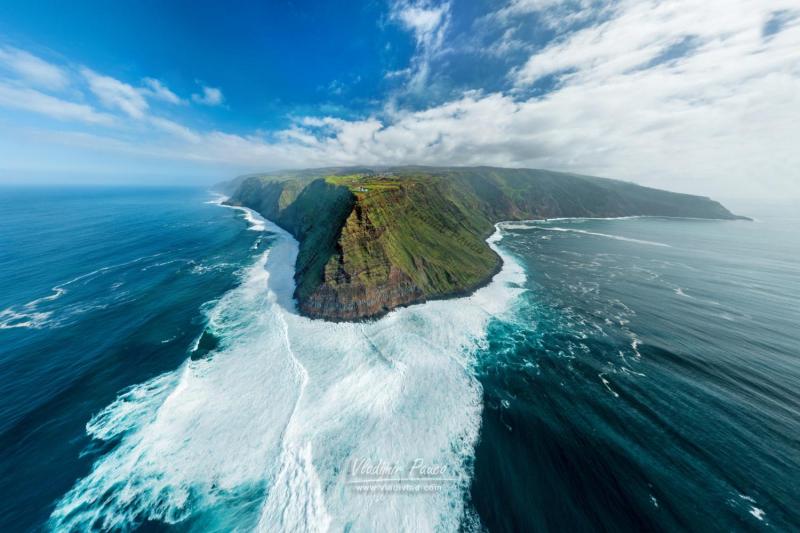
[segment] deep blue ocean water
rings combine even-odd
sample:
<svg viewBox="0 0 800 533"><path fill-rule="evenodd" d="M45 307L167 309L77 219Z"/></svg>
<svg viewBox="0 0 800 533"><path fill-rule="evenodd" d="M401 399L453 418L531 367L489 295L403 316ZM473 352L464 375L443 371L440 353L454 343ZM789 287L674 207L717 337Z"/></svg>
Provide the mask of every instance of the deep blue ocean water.
<svg viewBox="0 0 800 533"><path fill-rule="evenodd" d="M800 530L800 282L800 219L769 214L754 222L659 219L567 220L502 224L500 246L508 262L503 274L473 297L414 306L369 324L330 324L297 317L290 308L293 242L280 230L213 203L210 193L197 189L2 189L0 198L0 531L85 529L292 530L298 527L370 529L608 530L785 531ZM447 463L458 482L437 493L368 496L351 491L341 478L348 459L401 460L418 457Z"/></svg>
<svg viewBox="0 0 800 533"><path fill-rule="evenodd" d="M236 212L206 203L212 197L207 191L194 189L0 188L0 431L0 531L25 530L46 520L54 503L89 467L93 453L87 453L86 423L92 415L114 400L119 390L178 366L205 325L202 308L237 284L237 270L250 263L256 238Z"/></svg>
<svg viewBox="0 0 800 533"><path fill-rule="evenodd" d="M477 450L472 499L485 524L493 530L720 531L762 530L797 531L800 527L800 295L800 218L768 214L755 222L684 220L649 218L614 220L555 220L544 223L508 224L504 246L527 265L529 291L520 296L512 320L494 320L489 327L489 346L478 355L477 370L484 388L482 438Z"/></svg>

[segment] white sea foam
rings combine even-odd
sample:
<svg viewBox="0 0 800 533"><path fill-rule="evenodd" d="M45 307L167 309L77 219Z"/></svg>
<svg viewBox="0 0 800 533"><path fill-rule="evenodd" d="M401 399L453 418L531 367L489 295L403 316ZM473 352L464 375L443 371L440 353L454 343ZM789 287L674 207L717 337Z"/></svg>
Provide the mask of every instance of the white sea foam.
<svg viewBox="0 0 800 533"><path fill-rule="evenodd" d="M223 205L223 201L224 203L229 197L226 195L219 193L212 193L214 192L210 193L214 196L214 198L210 200L205 202L206 204L219 205Z"/></svg>
<svg viewBox="0 0 800 533"><path fill-rule="evenodd" d="M658 217L651 217L639 215L633 216L611 217L560 217L544 219L540 219L522 220L514 222L505 222L501 223L503 227L509 228L517 224L521 225L514 229L523 229L528 228L532 225L548 224L554 222L580 222L590 220L599 220L603 221L608 220L624 220L644 218L660 218Z"/></svg>
<svg viewBox="0 0 800 533"><path fill-rule="evenodd" d="M666 247L672 247L668 244L652 241L638 239L615 235L570 228L552 227L545 227L539 224L534 224L533 221L527 224L511 223L503 223L502 226L505 229L533 229L549 231L566 232L597 236L617 240L637 243L655 246ZM574 219L577 220L586 220L584 219ZM635 218L633 217L624 217L627 218Z"/></svg>
<svg viewBox="0 0 800 533"><path fill-rule="evenodd" d="M25 304L25 307L29 309L33 308L42 303L45 302L55 301L66 293L68 291L62 286L56 286L51 289L52 293L51 294L31 301ZM64 285L71 283L72 282L68 282Z"/></svg>
<svg viewBox="0 0 800 533"><path fill-rule="evenodd" d="M465 298L429 302L394 311L378 321L366 323L332 323L298 316L292 300L294 263L298 244L284 231L246 210L257 224L278 235L268 251L261 255L240 286L224 295L208 312L208 327L222 343L207 359L187 362L180 369L127 391L86 426L91 436L102 439L121 438L117 448L97 461L90 473L59 501L49 523L53 529L85 529L90 525L124 529L143 517L173 522L195 515L194 527L274 531L381 530L429 531L458 529L470 476L469 466L480 424L481 389L471 370L473 349L483 341L489 319L508 310L526 276L522 268L503 251L504 267L491 284ZM408 465L416 459L447 466L452 482L445 483L439 491L419 495L357 492L347 483L346 469L357 457ZM494 248L502 236L499 229L488 241Z"/></svg>
<svg viewBox="0 0 800 533"><path fill-rule="evenodd" d="M245 214L245 219L249 225L249 229L255 231L265 231L267 228L266 221L255 211L249 208L241 206L228 205L224 203L230 198L224 194L214 193L216 197L206 203L241 211Z"/></svg>
<svg viewBox="0 0 800 533"><path fill-rule="evenodd" d="M671 216L661 215L629 215L631 216L608 217L561 217L542 219L533 219L517 221L518 222L528 224L547 224L553 222L580 222L590 220L609 221L639 219L656 219L679 220L690 220L709 221L722 220L720 219L714 219L694 217Z"/></svg>
<svg viewBox="0 0 800 533"><path fill-rule="evenodd" d="M91 310L104 308L108 304L81 304L52 309L40 309L40 307L49 305L69 292L68 287L81 281L85 283L95 277L123 267L162 255L160 252L149 256L144 256L122 263L99 268L68 280L51 288L51 293L18 306L12 306L0 311L0 329L26 328L31 329L39 329L63 326L70 318Z"/></svg>
<svg viewBox="0 0 800 533"><path fill-rule="evenodd" d="M749 506L748 513L750 514L760 521L764 521L766 514L764 510L756 506L757 502L754 498L748 495L744 494L738 494L739 498L743 500L748 502Z"/></svg>
<svg viewBox="0 0 800 533"><path fill-rule="evenodd" d="M268 224L273 227L284 233L282 230L273 224L269 223L255 211L249 208L240 206L229 205L222 203L229 198L221 194L219 198L210 202L224 207L240 211L244 213L244 217L249 225L248 229L255 231L263 231L267 230Z"/></svg>
<svg viewBox="0 0 800 533"><path fill-rule="evenodd" d="M0 312L0 329L28 328L33 329L38 329L43 327L47 324L52 312L18 312L11 308L6 308Z"/></svg>
<svg viewBox="0 0 800 533"><path fill-rule="evenodd" d="M223 262L206 265L207 264L194 264L189 271L193 274L201 275L210 272L223 270L230 267L235 265L233 263Z"/></svg>
<svg viewBox="0 0 800 533"><path fill-rule="evenodd" d="M638 349L638 348L641 344L641 342L639 338L634 335L636 334L634 334L631 341L631 346L632 350L637 358L641 358L641 354Z"/></svg>
<svg viewBox="0 0 800 533"><path fill-rule="evenodd" d="M606 378L604 373L599 373L598 376L604 386L613 396L618 398L620 396L619 395L616 391L612 389L609 382Z"/></svg>

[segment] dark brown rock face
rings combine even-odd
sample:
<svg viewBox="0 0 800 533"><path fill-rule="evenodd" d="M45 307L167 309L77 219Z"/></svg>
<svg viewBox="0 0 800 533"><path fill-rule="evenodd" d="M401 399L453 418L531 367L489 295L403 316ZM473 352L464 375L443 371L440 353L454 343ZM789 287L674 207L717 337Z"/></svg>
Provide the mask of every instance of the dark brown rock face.
<svg viewBox="0 0 800 533"><path fill-rule="evenodd" d="M396 268L391 268L389 276L385 283L373 286L358 282L351 282L335 284L323 283L312 293L298 302L299 309L302 314L315 318L324 318L337 321L350 321L380 316L397 307L425 301L425 294L408 276Z"/></svg>

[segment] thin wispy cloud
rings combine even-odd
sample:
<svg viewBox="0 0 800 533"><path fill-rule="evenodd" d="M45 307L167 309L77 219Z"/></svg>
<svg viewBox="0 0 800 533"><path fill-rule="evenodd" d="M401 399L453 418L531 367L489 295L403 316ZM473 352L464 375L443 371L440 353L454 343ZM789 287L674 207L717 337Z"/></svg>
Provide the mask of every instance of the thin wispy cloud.
<svg viewBox="0 0 800 533"><path fill-rule="evenodd" d="M404 1L393 4L392 18L413 34L415 40L416 50L409 69L391 72L389 77L407 73L409 79L407 89L413 91L423 91L430 75L431 59L442 48L449 22L449 14L450 6L448 2L439 3L424 1Z"/></svg>
<svg viewBox="0 0 800 533"><path fill-rule="evenodd" d="M144 117L149 106L145 98L138 89L128 84L109 76L101 75L87 68L82 68L81 72L86 80L91 91L104 105L110 108L121 110L131 117L139 119Z"/></svg>
<svg viewBox="0 0 800 533"><path fill-rule="evenodd" d="M11 47L0 47L0 69L4 70L13 77L21 80L30 85L46 89L57 90L65 88L69 83L69 76L65 70L42 59L28 52Z"/></svg>
<svg viewBox="0 0 800 533"><path fill-rule="evenodd" d="M144 78L142 81L144 85L143 93L150 97L172 104L181 104L185 102L159 80L152 78Z"/></svg>
<svg viewBox="0 0 800 533"><path fill-rule="evenodd" d="M521 16L535 14L537 18L537 23L545 25L550 28L563 31L582 23L597 19L601 14L618 9L619 2L612 0L512 0L506 5L492 14L493 18L498 21L513 22Z"/></svg>
<svg viewBox="0 0 800 533"><path fill-rule="evenodd" d="M46 94L37 90L0 83L0 107L25 111L42 115L62 121L76 121L94 124L112 124L115 120L113 116L96 110L90 105L72 102Z"/></svg>

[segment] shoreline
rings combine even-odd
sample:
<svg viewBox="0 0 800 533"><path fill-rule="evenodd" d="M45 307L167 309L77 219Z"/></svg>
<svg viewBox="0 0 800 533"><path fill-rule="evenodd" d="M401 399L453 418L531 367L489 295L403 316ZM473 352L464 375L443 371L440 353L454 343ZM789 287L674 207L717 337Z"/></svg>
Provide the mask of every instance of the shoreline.
<svg viewBox="0 0 800 533"><path fill-rule="evenodd" d="M625 220L651 218L660 219L714 221L735 220L743 220L752 221L752 219L740 216L734 219L720 219L689 217L675 217L655 215L633 215L614 217L560 217L544 219L504 220L494 223L495 230L483 241L491 248L498 260L494 267L486 276L476 283L448 293L420 297L389 308L384 308L379 312L354 318L341 318L320 314L313 315L304 312L295 294L291 294L292 311L298 315L313 320L320 320L334 324L347 323L369 323L377 321L397 310L436 301L451 300L471 297L479 290L491 284L497 275L501 273L506 265L506 261L496 243L502 240L502 231L505 225L514 223L541 224L553 222L597 220ZM266 230L265 223L276 228L299 243L291 233L277 223L263 216L253 209L244 206L227 203L230 197L219 193L217 198L209 202L226 207L243 211L253 230ZM296 274L296 265L292 265L294 274L293 278ZM295 287L297 281L295 277Z"/></svg>
<svg viewBox="0 0 800 533"><path fill-rule="evenodd" d="M496 255L498 260L495 266L487 276L475 284L452 292L419 299L384 310L379 313L354 319L341 319L319 316L312 316L302 312L295 296L291 295L291 307L290 311L304 318L336 324L344 324L351 323L355 324L376 322L395 311L436 301L452 300L471 297L478 291L492 284L496 277L503 272L507 265L507 261L496 243L502 240L502 221L494 224L495 229L484 241ZM247 230L262 231L274 231L274 227L280 231L282 237L289 237L299 245L299 241L287 230L275 222L263 216L253 209L243 206L226 203L229 197L219 193L217 198L208 202L219 206L241 211L245 214L245 219L250 225ZM292 264L292 269L296 274L296 265Z"/></svg>
<svg viewBox="0 0 800 533"><path fill-rule="evenodd" d="M296 304L297 314L313 320L321 320L333 323L366 323L379 320L396 310L435 301L449 300L469 297L479 290L491 284L496 276L503 271L506 262L495 243L502 238L494 238L499 236L504 225L516 223L547 223L553 221L606 220L624 220L652 218L657 219L710 221L730 221L741 220L752 221L753 219L742 216L733 219L719 218L678 217L655 215L630 215L632 216L609 217L562 217L543 219L505 220L494 223L495 231L484 240L497 256L499 261L488 275L476 284L448 293L417 299L382 311L382 312L354 319L340 319L323 316L315 316L304 314Z"/></svg>
<svg viewBox="0 0 800 533"><path fill-rule="evenodd" d="M497 222L494 232L483 241L487 243L498 258L498 262L487 277L469 287L464 288L451 292L418 299L386 309L379 313L354 319L338 319L319 316L312 316L302 313L298 308L297 313L302 316L314 320L321 320L333 323L367 323L377 321L398 310L418 305L423 305L429 302L451 300L471 297L478 291L492 284L496 276L504 271L506 262L494 243L502 239L502 237L494 240L489 240L500 235L500 229Z"/></svg>
<svg viewBox="0 0 800 533"><path fill-rule="evenodd" d="M505 225L517 223L540 224L552 222L596 220L625 220L650 218L661 219L710 221L742 220L753 221L745 216L734 219L719 219L688 217L674 217L655 215L632 215L616 217L560 217L544 219L504 220L494 223L494 230L484 241L499 259L490 272L477 283L448 293L421 297L390 308L385 308L376 313L355 318L342 319L331 316L309 314L301 310L301 306L294 293L290 295L292 309L290 311L310 320L319 320L333 324L362 323L370 323L378 321L395 311L431 302L471 297L478 291L490 285L506 266L506 260L496 243L502 240L502 231ZM208 202L229 208L240 210L245 213L245 218L251 224L248 229L258 231L271 230L266 226L272 226L295 241L299 246L299 241L286 229L252 209L244 206L227 203L230 197L217 193L218 197ZM294 282L296 287L296 265L292 265Z"/></svg>
<svg viewBox="0 0 800 533"><path fill-rule="evenodd" d="M418 299L382 311L382 312L354 319L339 319L323 316L312 316L301 312L295 299L296 312L300 315L313 320L321 320L332 323L367 323L379 320L396 310L435 301L451 300L470 297L479 290L491 284L496 276L502 272L505 266L506 262L495 243L502 239L500 232L505 224L522 223L545 223L553 221L592 220L625 220L650 218L659 219L709 221L729 221L740 220L753 221L747 217L739 217L735 219L721 219L689 217L674 217L655 215L633 215L631 216L609 217L563 217L544 219L506 220L499 221L494 224L495 231L484 240L498 257L498 262L489 274L483 279L474 285L451 292ZM660 245L660 243L647 243Z"/></svg>

